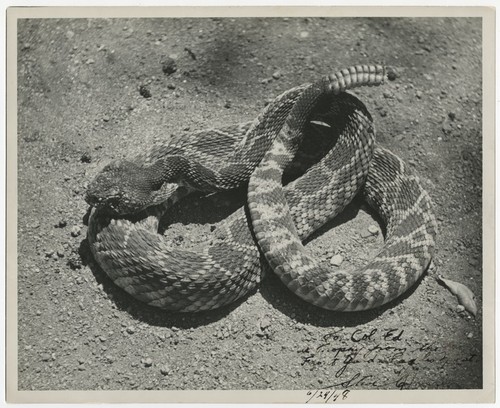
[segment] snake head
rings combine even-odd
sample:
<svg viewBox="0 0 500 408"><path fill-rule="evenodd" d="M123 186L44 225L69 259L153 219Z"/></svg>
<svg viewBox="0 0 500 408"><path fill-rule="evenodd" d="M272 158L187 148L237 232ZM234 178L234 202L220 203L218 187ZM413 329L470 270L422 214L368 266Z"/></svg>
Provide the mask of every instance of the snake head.
<svg viewBox="0 0 500 408"><path fill-rule="evenodd" d="M125 160L119 160L111 163L104 167L101 171L90 184L85 195L85 199L88 204L96 208L105 209L113 213L121 215L131 214L142 210L148 206L155 204L157 192L159 188L149 176L148 172L143 168L132 162Z"/></svg>

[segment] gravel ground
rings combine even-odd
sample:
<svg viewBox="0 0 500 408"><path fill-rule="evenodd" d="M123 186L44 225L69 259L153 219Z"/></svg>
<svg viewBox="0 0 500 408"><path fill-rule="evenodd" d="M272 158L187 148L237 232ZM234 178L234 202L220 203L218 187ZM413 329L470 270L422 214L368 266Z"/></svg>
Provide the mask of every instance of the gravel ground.
<svg viewBox="0 0 500 408"><path fill-rule="evenodd" d="M482 246L481 23L479 19L329 19L325 18L215 19L52 19L19 21L18 54L18 314L18 382L20 390L226 389L319 389L329 387L355 389L482 389ZM436 259L439 274L469 286L477 296L479 310L475 319L458 307L455 297L435 280L436 272L428 272L410 292L380 309L353 314L327 312L306 304L292 294L270 273L258 290L231 306L198 314L169 313L145 306L122 291L92 262L86 237L87 206L82 197L86 184L109 160L123 157L171 135L253 119L271 98L290 88L352 64L379 62L400 67L400 78L381 87L356 91L374 116L378 143L400 155L420 176L433 199L440 229ZM332 263L352 269L363 264L383 245L377 222L361 202L355 202L308 246L317 255L330 257ZM197 244L210 234L210 227L238 206L237 194L222 194L215 197L189 200L168 213L172 243Z"/></svg>

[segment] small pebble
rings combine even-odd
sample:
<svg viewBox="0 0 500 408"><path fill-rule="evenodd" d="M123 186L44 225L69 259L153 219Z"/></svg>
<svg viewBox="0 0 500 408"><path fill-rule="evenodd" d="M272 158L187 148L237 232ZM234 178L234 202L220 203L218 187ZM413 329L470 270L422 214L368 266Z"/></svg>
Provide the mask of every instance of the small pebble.
<svg viewBox="0 0 500 408"><path fill-rule="evenodd" d="M281 75L280 71L277 71L273 73L272 76L273 78L277 80L278 79L280 79L282 75Z"/></svg>
<svg viewBox="0 0 500 408"><path fill-rule="evenodd" d="M269 317L265 316L260 321L260 326L261 330L265 330L266 329L271 325L271 321L270 321Z"/></svg>
<svg viewBox="0 0 500 408"><path fill-rule="evenodd" d="M80 160L81 162L86 163L90 163L91 161L91 155L89 153L85 152L81 155Z"/></svg>
<svg viewBox="0 0 500 408"><path fill-rule="evenodd" d="M89 64L94 64L95 62L95 60L91 58L89 58L86 62L86 64L91 65Z"/></svg>
<svg viewBox="0 0 500 408"><path fill-rule="evenodd" d="M388 99L391 98L392 98L392 96L390 92L386 91L384 91L383 94L384 98Z"/></svg>
<svg viewBox="0 0 500 408"><path fill-rule="evenodd" d="M134 334L135 332L135 328L132 326L128 326L130 327L127 327L126 331L130 334Z"/></svg>
<svg viewBox="0 0 500 408"><path fill-rule="evenodd" d="M176 85L172 83L169 83L167 86L167 88L172 90L176 89Z"/></svg>
<svg viewBox="0 0 500 408"><path fill-rule="evenodd" d="M51 355L48 353L42 353L41 356L42 361L49 361L51 359Z"/></svg>
<svg viewBox="0 0 500 408"><path fill-rule="evenodd" d="M142 84L139 88L139 94L145 98L151 98L152 96L151 92L147 86L143 85Z"/></svg>
<svg viewBox="0 0 500 408"><path fill-rule="evenodd" d="M71 232L71 236L76 237L78 237L81 233L81 228L78 226L76 225L72 227Z"/></svg>
<svg viewBox="0 0 500 408"><path fill-rule="evenodd" d="M341 265L343 261L343 257L341 255L337 254L338 255L334 255L330 260L330 264L333 266L339 266Z"/></svg>
<svg viewBox="0 0 500 408"><path fill-rule="evenodd" d="M467 336L469 339L473 338L473 333L471 332L470 331L467 335Z"/></svg>
<svg viewBox="0 0 500 408"><path fill-rule="evenodd" d="M189 55L193 60L196 60L196 54L188 47L184 47L184 49Z"/></svg>
<svg viewBox="0 0 500 408"><path fill-rule="evenodd" d="M173 240L176 245L180 245L183 241L184 243L184 237L180 235L176 237Z"/></svg>
<svg viewBox="0 0 500 408"><path fill-rule="evenodd" d="M390 81L394 81L397 77L398 76L396 72L393 70L392 70L388 72L387 76Z"/></svg>
<svg viewBox="0 0 500 408"><path fill-rule="evenodd" d="M55 223L55 227L58 228L62 228L66 227L67 223L68 222L64 220L60 220L56 225Z"/></svg>
<svg viewBox="0 0 500 408"><path fill-rule="evenodd" d="M375 225L371 225L368 227L368 231L373 235L378 235L379 231L378 227Z"/></svg>
<svg viewBox="0 0 500 408"><path fill-rule="evenodd" d="M416 93L416 97L419 99L421 99L423 94L421 91L417 91Z"/></svg>
<svg viewBox="0 0 500 408"><path fill-rule="evenodd" d="M161 61L162 70L165 74L170 75L177 71L177 67L176 62L173 58L169 57L166 57L165 59Z"/></svg>
<svg viewBox="0 0 500 408"><path fill-rule="evenodd" d="M303 31L300 33L300 37L303 38L307 38L309 36L309 32L305 31Z"/></svg>
<svg viewBox="0 0 500 408"><path fill-rule="evenodd" d="M170 372L170 370L168 366L166 365L162 365L160 369L160 373L163 375L168 375Z"/></svg>
<svg viewBox="0 0 500 408"><path fill-rule="evenodd" d="M360 234L361 238L367 238L373 236L373 235L368 229L363 231Z"/></svg>
<svg viewBox="0 0 500 408"><path fill-rule="evenodd" d="M447 134L451 133L451 132L453 128L450 122L446 120L445 120L442 125L442 129L443 133Z"/></svg>
<svg viewBox="0 0 500 408"><path fill-rule="evenodd" d="M153 363L152 359L148 357L148 358L142 360L142 364L143 363L145 367L151 367Z"/></svg>
<svg viewBox="0 0 500 408"><path fill-rule="evenodd" d="M456 310L459 314L460 313L465 311L465 307L461 305L457 305Z"/></svg>
<svg viewBox="0 0 500 408"><path fill-rule="evenodd" d="M107 115L105 115L104 117L103 115L103 120L104 122L108 122L110 119L111 118Z"/></svg>
<svg viewBox="0 0 500 408"><path fill-rule="evenodd" d="M476 259L469 259L469 265L474 266L472 267L477 267L479 265L479 261Z"/></svg>

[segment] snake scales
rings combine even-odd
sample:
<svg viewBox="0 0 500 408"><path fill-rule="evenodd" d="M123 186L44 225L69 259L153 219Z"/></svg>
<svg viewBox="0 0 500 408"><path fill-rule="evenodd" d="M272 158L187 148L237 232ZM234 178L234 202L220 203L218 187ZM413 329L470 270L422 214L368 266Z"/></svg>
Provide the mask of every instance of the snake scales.
<svg viewBox="0 0 500 408"><path fill-rule="evenodd" d="M432 259L437 228L429 196L401 159L387 150L375 146L372 118L362 102L346 91L359 86L373 86L383 83L388 73L382 66L356 66L338 72L313 83L294 88L277 97L253 122L199 132L191 138L182 138L154 146L148 151L126 160L115 161L105 167L90 184L85 199L94 207L89 220L88 238L93 255L102 268L116 284L136 298L150 305L169 310L189 312L212 309L228 304L243 296L259 284L261 276L258 246L271 267L289 289L305 300L328 310L355 311L377 307L399 296L415 283ZM377 256L363 268L354 272L335 270L309 256L301 243L316 230L338 214L359 192L376 211L385 226L385 244ZM157 231L159 216L167 207L193 191L213 192L235 188L248 182L248 208L241 207L217 226L217 239L202 250L195 252L172 247ZM315 120L328 124L330 133L310 131ZM142 221L134 222L123 214L141 213ZM309 168L301 177L295 178L305 166ZM292 179L282 188L282 177Z"/></svg>

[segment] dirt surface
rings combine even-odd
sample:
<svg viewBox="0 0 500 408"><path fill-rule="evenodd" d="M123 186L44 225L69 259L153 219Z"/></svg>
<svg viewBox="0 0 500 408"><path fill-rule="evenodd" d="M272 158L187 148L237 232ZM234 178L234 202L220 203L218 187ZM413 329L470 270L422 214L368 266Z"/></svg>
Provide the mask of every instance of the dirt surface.
<svg viewBox="0 0 500 408"><path fill-rule="evenodd" d="M18 236L19 390L176 389L460 389L482 388L482 280L481 183L482 177L481 124L481 21L477 19L368 19L282 18L274 19L173 19L23 20L18 24L18 181L19 213ZM437 272L428 272L409 293L381 308L361 313L332 313L308 305L290 292L270 273L258 290L228 308L196 314L170 313L145 306L115 286L92 261L87 243L85 220L88 207L82 197L87 182L111 159L124 157L172 135L254 119L269 100L288 89L350 65L379 62L399 67L400 77L382 87L356 91L372 113L377 130L377 142L401 156L420 175L434 202L440 230L436 258ZM373 215L357 202L307 246L314 252L352 269L363 264L381 248L383 240ZM172 245L196 243L210 234L210 225L219 221L239 205L232 196L221 195L214 198L192 199L170 211ZM455 297L435 280L436 273L467 285L476 293L479 310L475 319L459 308Z"/></svg>

